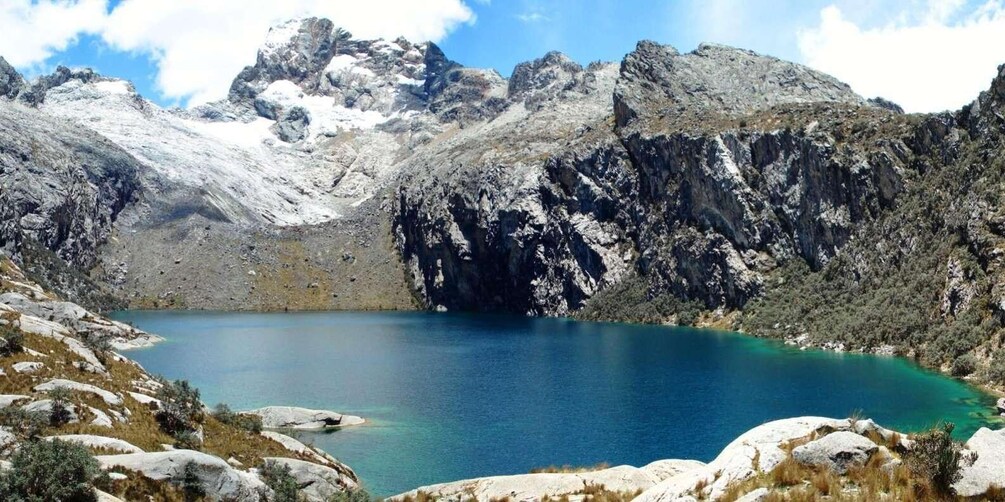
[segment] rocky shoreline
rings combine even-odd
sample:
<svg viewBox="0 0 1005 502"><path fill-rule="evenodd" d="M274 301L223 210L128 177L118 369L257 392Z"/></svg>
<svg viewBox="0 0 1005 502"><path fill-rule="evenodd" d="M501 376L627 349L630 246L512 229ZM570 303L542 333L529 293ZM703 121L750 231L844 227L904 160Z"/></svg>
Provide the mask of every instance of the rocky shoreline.
<svg viewBox="0 0 1005 502"><path fill-rule="evenodd" d="M391 501L435 500L449 502L501 500L524 502L547 500L589 500L602 495L605 500L633 500L639 502L696 502L702 500L722 500L752 502L767 500L787 500L786 496L821 494L815 475L827 473L827 490L822 494L840 500L849 497L856 500L896 499L909 493L894 491L878 492L860 483L865 476L906 477L905 460L916 445L911 436L884 428L867 419L837 419L818 417L801 417L773 421L754 428L735 439L713 460L707 463L691 460L661 460L640 468L621 466L596 471L528 474L479 478L427 486L391 497ZM959 478L951 484L957 495L966 498L979 498L1005 485L1005 430L993 431L982 427L964 444ZM778 481L780 470L792 470L795 476L782 482Z"/></svg>
<svg viewBox="0 0 1005 502"><path fill-rule="evenodd" d="M189 402L203 409L188 411L198 417L193 432L173 437L163 430L163 413L179 413L179 389L189 389L148 374L139 365L113 350L136 349L160 342L161 338L96 314L70 302L63 301L29 280L13 262L0 258L0 328L4 336L0 340L0 469L16 469L17 452L38 441L71 443L87 449L108 478L95 493L102 502L145 499L152 496L174 500L196 488L210 500L253 502L273 500L277 486L271 477L277 471L301 488L297 490L304 500L321 502L361 489L354 471L327 453L267 427L284 430L340 427L365 423L362 418L328 411L289 407L270 407L245 413L260 419L252 422L237 420L229 410L210 409L200 402Z"/></svg>

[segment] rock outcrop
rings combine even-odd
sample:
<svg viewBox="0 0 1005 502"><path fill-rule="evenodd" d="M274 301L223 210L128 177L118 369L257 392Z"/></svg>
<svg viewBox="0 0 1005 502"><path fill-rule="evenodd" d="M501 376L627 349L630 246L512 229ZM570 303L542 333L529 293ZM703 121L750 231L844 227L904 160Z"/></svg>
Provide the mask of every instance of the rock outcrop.
<svg viewBox="0 0 1005 502"><path fill-rule="evenodd" d="M854 432L848 431L830 433L822 438L794 448L792 452L793 458L802 464L827 468L839 474L845 474L850 468L864 466L879 448L874 442Z"/></svg>
<svg viewBox="0 0 1005 502"><path fill-rule="evenodd" d="M5 98L9 100L15 99L24 86L24 80L20 73L15 70L3 57L0 57L0 98Z"/></svg>
<svg viewBox="0 0 1005 502"><path fill-rule="evenodd" d="M306 430L359 425L365 422L363 418L325 410L315 410L297 407L281 406L270 406L241 413L259 416L262 420L263 427L271 429L295 429Z"/></svg>
<svg viewBox="0 0 1005 502"><path fill-rule="evenodd" d="M550 498L554 499L581 496L588 490L606 490L611 492L633 494L639 491L648 489L665 479L704 466L702 462L687 460L663 460L641 467L621 466L593 471L565 473L540 473L472 479L422 487L394 497L390 500L417 499L421 494L434 500L446 502L462 502L472 497L476 500L498 500L507 499L516 502L530 502Z"/></svg>
<svg viewBox="0 0 1005 502"><path fill-rule="evenodd" d="M79 271L89 271L97 263L97 248L107 240L121 211L139 196L139 162L114 144L85 127L50 118L20 105L0 101L0 231L0 250L20 261L25 244L34 243L55 254L37 275L49 278L49 283L73 300L89 300L88 289L94 285L68 272L57 274L60 265Z"/></svg>
<svg viewBox="0 0 1005 502"><path fill-rule="evenodd" d="M263 482L254 474L234 469L223 459L192 450L178 450L165 452L137 453L118 455L105 455L96 457L104 469L118 467L142 473L146 477L153 480L180 483L185 479L186 469L197 478L199 483L210 497L221 500L232 500L238 502L260 502L260 493L269 491Z"/></svg>

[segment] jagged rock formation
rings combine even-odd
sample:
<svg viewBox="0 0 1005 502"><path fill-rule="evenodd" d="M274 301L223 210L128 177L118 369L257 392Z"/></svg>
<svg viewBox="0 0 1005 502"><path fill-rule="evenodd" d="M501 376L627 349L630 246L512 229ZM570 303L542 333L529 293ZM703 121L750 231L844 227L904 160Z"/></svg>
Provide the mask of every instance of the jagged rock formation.
<svg viewBox="0 0 1005 502"><path fill-rule="evenodd" d="M93 283L71 273L60 273L60 269L70 268L87 271L97 263L97 248L108 239L114 224L123 209L139 197L139 162L116 145L85 127L59 121L12 103L0 101L0 249L22 262L26 258L42 261L38 276L73 300L95 303ZM32 251L38 247L55 253L50 255Z"/></svg>

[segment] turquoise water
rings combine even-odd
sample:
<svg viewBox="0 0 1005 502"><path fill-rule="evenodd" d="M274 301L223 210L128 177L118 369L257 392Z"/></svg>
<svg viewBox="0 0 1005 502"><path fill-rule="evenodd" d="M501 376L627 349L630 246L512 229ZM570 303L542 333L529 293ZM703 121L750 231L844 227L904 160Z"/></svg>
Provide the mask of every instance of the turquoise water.
<svg viewBox="0 0 1005 502"><path fill-rule="evenodd" d="M924 371L901 359L796 350L733 333L673 328L480 315L416 313L291 313L121 312L114 317L168 338L164 344L129 354L151 372L189 380L199 387L206 403L226 402L239 410L268 405L291 405L334 410L364 416L370 424L334 432L300 434L301 439L320 446L353 467L373 494L385 496L426 484L479 476L520 473L546 465L643 464L662 458L712 459L733 437L771 419L804 415L843 417L858 410L886 426L915 431L942 419L957 422L959 435L969 436L989 415L990 398L954 380Z"/></svg>

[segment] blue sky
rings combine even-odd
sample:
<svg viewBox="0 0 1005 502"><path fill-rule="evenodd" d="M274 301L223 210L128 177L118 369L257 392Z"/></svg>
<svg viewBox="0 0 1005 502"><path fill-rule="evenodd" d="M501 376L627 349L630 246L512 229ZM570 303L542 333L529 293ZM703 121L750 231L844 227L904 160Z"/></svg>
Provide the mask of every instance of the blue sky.
<svg viewBox="0 0 1005 502"><path fill-rule="evenodd" d="M583 64L596 60L618 61L642 39L650 39L688 51L703 41L724 43L811 65L845 80L864 96L881 95L904 103L909 110L928 111L962 106L988 85L998 63L1005 63L1005 12L998 0L775 0L425 0L421 2L405 0L290 0L278 3L265 0L0 0L0 32L13 33L0 39L0 53L29 76L50 71L58 64L95 67L100 73L132 80L143 95L163 105L184 105L222 97L231 78L244 64L251 64L268 27L280 19L308 14L328 17L363 36L403 34L414 40L434 39L451 58L469 66L492 67L507 77L517 63L539 57L550 50L560 50Z"/></svg>

